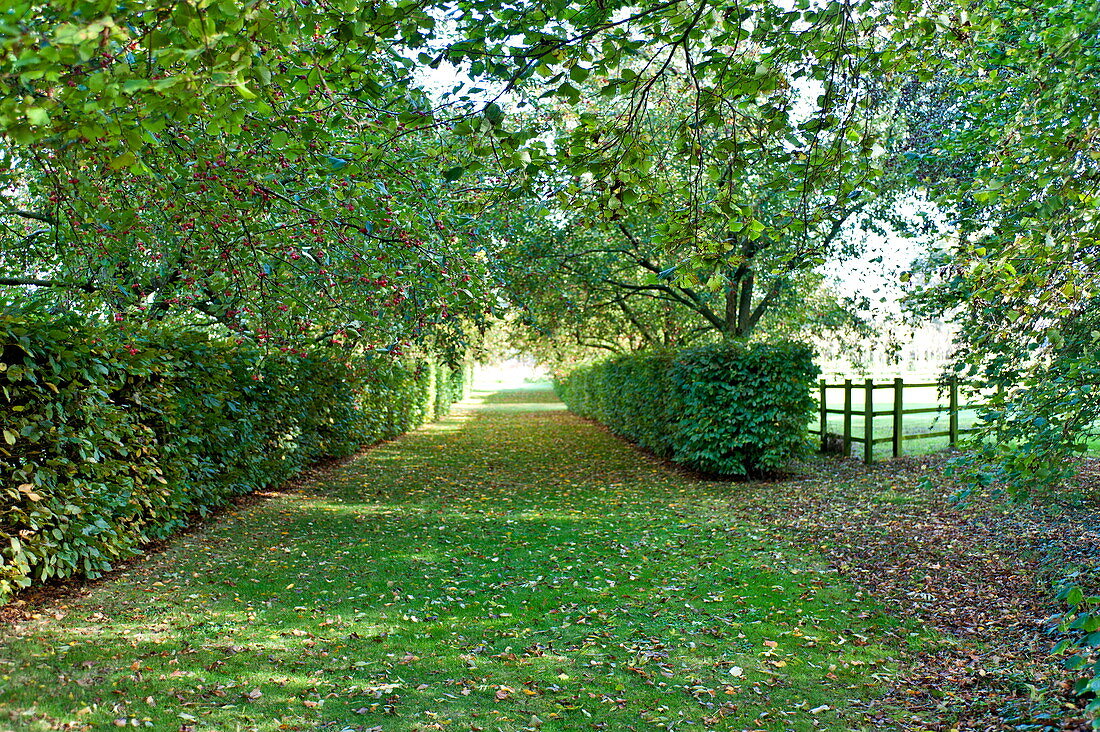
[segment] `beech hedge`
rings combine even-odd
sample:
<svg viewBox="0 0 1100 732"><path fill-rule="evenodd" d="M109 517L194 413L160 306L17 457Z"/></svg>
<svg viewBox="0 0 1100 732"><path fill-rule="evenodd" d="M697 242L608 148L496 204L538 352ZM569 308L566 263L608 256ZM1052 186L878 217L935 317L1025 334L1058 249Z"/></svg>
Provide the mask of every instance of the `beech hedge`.
<svg viewBox="0 0 1100 732"><path fill-rule="evenodd" d="M811 348L803 344L789 343L713 344L672 353L637 353L579 367L555 379L556 391L571 411L604 424L616 433L658 455L706 473L732 477L760 475L780 471L808 447L807 428L816 407L811 388L819 374Z"/></svg>
<svg viewBox="0 0 1100 732"><path fill-rule="evenodd" d="M110 333L73 317L56 318L47 323L8 313L0 318L0 598L32 583L74 575L97 576L147 542L164 537L236 496L282 483L319 458L347 456L362 446L393 437L446 412L463 393L463 370L418 360L381 357L351 362L333 358L285 355L175 332L130 333L123 348Z"/></svg>

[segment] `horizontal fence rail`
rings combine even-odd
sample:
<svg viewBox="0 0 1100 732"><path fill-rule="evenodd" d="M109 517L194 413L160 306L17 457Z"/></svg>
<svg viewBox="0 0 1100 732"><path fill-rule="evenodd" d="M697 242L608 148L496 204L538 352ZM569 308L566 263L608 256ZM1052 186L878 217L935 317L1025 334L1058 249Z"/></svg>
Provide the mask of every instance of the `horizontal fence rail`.
<svg viewBox="0 0 1100 732"><path fill-rule="evenodd" d="M954 447L962 434L974 432L975 428L960 428L959 412L977 409L985 404L960 403L959 393L960 385L954 378L944 383L906 383L898 377L891 383L874 383L873 379L867 379L860 385L847 378L842 384L828 384L824 379L819 382L819 427L808 432L820 436L822 453L827 452L836 445L830 445L830 437L840 441L843 454L850 457L853 443L863 445L863 461L869 465L873 460L874 445L888 443L892 444L892 457L902 456L904 442L912 440L947 437L949 445ZM904 433L905 415L945 414L947 418L947 430ZM905 409L905 389L937 389L937 406ZM892 416L889 435L875 438L874 418ZM892 391L892 403L889 408L875 409L875 391ZM830 432L828 428L829 415L839 415L843 417L841 433ZM843 408L831 407L827 397L831 391L843 391ZM862 419L862 436L853 433L853 420L856 416ZM858 410L853 407L853 395L858 393L863 395L863 408ZM945 391L947 404L939 403Z"/></svg>

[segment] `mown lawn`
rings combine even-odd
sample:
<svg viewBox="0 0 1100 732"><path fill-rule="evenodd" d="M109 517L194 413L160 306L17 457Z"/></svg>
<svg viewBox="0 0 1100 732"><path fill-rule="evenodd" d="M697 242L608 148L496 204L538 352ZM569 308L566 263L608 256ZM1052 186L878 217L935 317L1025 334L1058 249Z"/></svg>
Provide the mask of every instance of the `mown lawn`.
<svg viewBox="0 0 1100 732"><path fill-rule="evenodd" d="M751 518L728 510L745 485L703 480L670 469L562 410L550 392L531 390L488 395L485 404L372 450L297 490L227 512L177 540L162 552L76 596L41 606L37 618L8 629L0 646L0 729L98 729L126 726L165 730L563 730L596 729L853 730L890 728L891 709L881 702L904 654L933 640L915 625L892 618L830 568L813 547L794 547L756 529Z"/></svg>

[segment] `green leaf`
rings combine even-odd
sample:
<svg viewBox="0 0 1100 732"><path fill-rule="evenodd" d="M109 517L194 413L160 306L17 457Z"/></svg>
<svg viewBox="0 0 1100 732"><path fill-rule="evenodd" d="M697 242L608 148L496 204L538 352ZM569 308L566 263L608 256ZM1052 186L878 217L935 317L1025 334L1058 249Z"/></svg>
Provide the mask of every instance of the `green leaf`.
<svg viewBox="0 0 1100 732"><path fill-rule="evenodd" d="M39 107L31 107L26 109L25 113L28 121L35 126L44 127L50 125L50 116L46 109Z"/></svg>
<svg viewBox="0 0 1100 732"><path fill-rule="evenodd" d="M503 119L504 115L503 109L495 102L491 102L484 107L484 114L487 119L494 124L499 122Z"/></svg>
<svg viewBox="0 0 1100 732"><path fill-rule="evenodd" d="M563 98L570 103L575 103L579 102L581 95L580 91L575 87L568 83L564 83L559 85L554 93Z"/></svg>
<svg viewBox="0 0 1100 732"><path fill-rule="evenodd" d="M109 167L113 170L118 170L132 166L137 162L137 156L132 152L128 151L116 157L110 162Z"/></svg>

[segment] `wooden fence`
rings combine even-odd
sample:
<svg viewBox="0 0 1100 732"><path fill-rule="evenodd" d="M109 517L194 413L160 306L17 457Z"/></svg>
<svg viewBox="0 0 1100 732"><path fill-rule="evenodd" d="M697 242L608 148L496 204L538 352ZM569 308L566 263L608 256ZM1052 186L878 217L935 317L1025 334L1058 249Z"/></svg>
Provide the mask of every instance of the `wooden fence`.
<svg viewBox="0 0 1100 732"><path fill-rule="evenodd" d="M846 457L851 455L853 443L863 444L863 462L870 464L873 460L873 449L876 444L891 443L893 458L902 455L904 442L911 440L946 437L951 446L955 446L962 434L975 431L971 428L960 428L959 411L976 409L980 404L961 404L959 397L960 384L954 379L945 384L933 383L906 384L903 379L897 378L891 383L875 384L871 378L860 384L854 384L850 378L842 384L828 384L822 379L819 384L819 427L809 432L820 436L822 452L827 452L831 436L840 442L840 447ZM904 433L904 416L934 413L947 414L947 430ZM937 402L941 402L940 395L946 393L947 403L931 407L904 408L904 393L906 388L927 388L937 387ZM874 419L887 416L892 417L890 435L876 438L874 434ZM892 403L888 409L875 410L875 391L892 391ZM842 415L843 425L840 434L828 430L828 415ZM830 391L843 391L843 408L832 408L827 400ZM853 409L853 394L862 392L864 407L860 410ZM862 436L853 435L853 417L862 418Z"/></svg>

